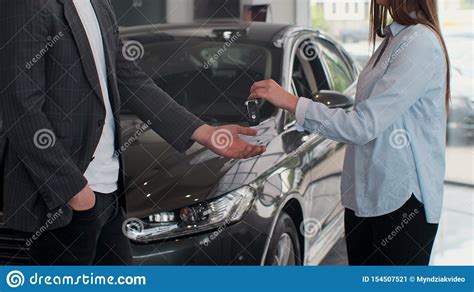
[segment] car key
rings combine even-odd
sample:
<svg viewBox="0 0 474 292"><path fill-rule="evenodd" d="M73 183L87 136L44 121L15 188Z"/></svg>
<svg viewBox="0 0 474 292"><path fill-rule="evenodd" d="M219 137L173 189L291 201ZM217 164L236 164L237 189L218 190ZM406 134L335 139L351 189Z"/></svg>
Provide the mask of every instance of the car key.
<svg viewBox="0 0 474 292"><path fill-rule="evenodd" d="M247 119L250 126L256 126L260 124L260 114L258 104L258 100L249 100L245 102L245 104L247 108Z"/></svg>

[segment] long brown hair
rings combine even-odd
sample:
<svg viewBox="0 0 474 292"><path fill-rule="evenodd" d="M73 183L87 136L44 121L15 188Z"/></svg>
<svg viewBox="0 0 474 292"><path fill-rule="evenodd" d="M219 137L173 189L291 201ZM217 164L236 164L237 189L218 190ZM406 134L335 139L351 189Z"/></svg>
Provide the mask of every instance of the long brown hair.
<svg viewBox="0 0 474 292"><path fill-rule="evenodd" d="M387 25L388 14L396 22L403 25L411 25L422 24L432 29L438 36L443 48L445 55L447 67L446 86L446 95L445 99L446 107L448 109L451 96L450 89L450 62L445 42L441 32L437 9L437 0L388 0L388 8L377 4L376 0L372 0L370 12L370 39L373 45L375 44L377 37L385 38L384 30ZM414 11L418 17L413 17L409 14Z"/></svg>

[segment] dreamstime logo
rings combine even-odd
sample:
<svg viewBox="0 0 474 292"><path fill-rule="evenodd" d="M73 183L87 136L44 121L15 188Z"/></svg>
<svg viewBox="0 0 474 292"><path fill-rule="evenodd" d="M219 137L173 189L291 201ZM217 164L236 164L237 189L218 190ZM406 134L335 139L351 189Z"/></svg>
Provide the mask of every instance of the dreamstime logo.
<svg viewBox="0 0 474 292"><path fill-rule="evenodd" d="M300 225L300 231L302 235L306 238L312 238L316 236L319 232L321 229L321 224L318 219L310 218L309 219L305 219Z"/></svg>
<svg viewBox="0 0 474 292"><path fill-rule="evenodd" d="M231 132L229 130L225 129L218 129L212 134L211 138L211 142L214 147L221 150L227 148L231 146L233 142L233 136Z"/></svg>
<svg viewBox="0 0 474 292"><path fill-rule="evenodd" d="M149 129L152 124L151 120L147 120L146 123L142 124L138 124L135 126L137 130L138 131L135 131L133 135L126 140L124 144L119 148L121 149L116 150L114 154L115 157L118 157L128 149L133 143L137 141L139 137Z"/></svg>
<svg viewBox="0 0 474 292"><path fill-rule="evenodd" d="M308 61L312 61L320 57L321 52L318 45L315 41L304 41L306 42L302 43L299 49L302 58L303 58Z"/></svg>
<svg viewBox="0 0 474 292"><path fill-rule="evenodd" d="M56 142L56 137L54 133L51 130L47 129L41 129L36 132L35 133L33 139L34 145L39 149L44 150L46 149L54 146Z"/></svg>
<svg viewBox="0 0 474 292"><path fill-rule="evenodd" d="M140 42L132 40L130 41L126 41L123 46L122 51L122 53L125 59L129 61L136 61L142 58L144 54L144 48L143 46Z"/></svg>
<svg viewBox="0 0 474 292"><path fill-rule="evenodd" d="M402 232L405 227L413 221L418 214L420 214L419 210L416 207L413 211L408 214L407 213L403 213L402 215L402 219L399 225L396 226L386 237L382 239L381 244L381 245L385 247L386 246L396 237Z"/></svg>
<svg viewBox="0 0 474 292"><path fill-rule="evenodd" d="M37 240L41 235L47 231L51 225L63 215L63 210L60 208L57 212L53 213L47 213L47 218L48 218L42 226L34 233L30 237L26 239L26 246L29 247L33 244L33 242Z"/></svg>
<svg viewBox="0 0 474 292"><path fill-rule="evenodd" d="M388 59L382 63L383 69L387 69L389 65L395 61L408 47L418 36L420 32L415 32L415 33L409 36L404 36L402 45L401 45L392 53Z"/></svg>
<svg viewBox="0 0 474 292"><path fill-rule="evenodd" d="M231 222L232 220L232 218L227 218L222 225L217 228L210 236L206 236L203 240L200 241L200 245L201 244L205 246L208 247L212 241L216 239L227 227Z"/></svg>
<svg viewBox="0 0 474 292"><path fill-rule="evenodd" d="M29 70L47 54L49 50L55 46L64 35L62 31L56 35L52 37L50 36L47 37L45 46L30 60L25 65L28 70Z"/></svg>
<svg viewBox="0 0 474 292"><path fill-rule="evenodd" d="M217 50L214 54L210 54L207 58L208 59L204 64L204 69L208 69L216 63L220 57L222 57L231 46L241 37L241 33L237 31L237 33L233 35L224 33L224 38L227 40L223 46Z"/></svg>
<svg viewBox="0 0 474 292"><path fill-rule="evenodd" d="M393 148L397 149L401 149L407 147L410 143L410 139L409 135L407 131L402 129L396 129L391 133L389 138L390 144Z"/></svg>
<svg viewBox="0 0 474 292"><path fill-rule="evenodd" d="M122 227L122 231L125 236L130 238L131 233L135 233L136 234L141 233L144 229L144 225L143 221L138 218L128 218L123 222Z"/></svg>
<svg viewBox="0 0 474 292"><path fill-rule="evenodd" d="M22 272L17 270L13 270L9 272L6 277L6 282L9 287L13 288L17 288L21 286L23 286L25 280L24 276Z"/></svg>

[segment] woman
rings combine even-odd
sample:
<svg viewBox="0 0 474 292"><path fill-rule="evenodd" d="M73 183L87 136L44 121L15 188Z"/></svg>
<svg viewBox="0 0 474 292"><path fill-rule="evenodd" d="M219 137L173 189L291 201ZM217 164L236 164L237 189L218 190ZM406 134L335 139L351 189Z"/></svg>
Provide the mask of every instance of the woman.
<svg viewBox="0 0 474 292"><path fill-rule="evenodd" d="M437 13L436 0L373 0L371 10L371 37L374 44L377 35L385 39L359 77L355 109L349 112L341 109L330 109L323 104L295 96L287 92L272 80L256 82L251 89L250 99L263 99L296 115L298 125L308 131L316 132L331 139L349 144L347 148L341 186L342 202L345 207L345 227L349 265L428 265L439 222L442 204L445 161L445 142L446 114L450 96L449 79L449 61L439 25ZM395 21L386 27L388 14Z"/></svg>

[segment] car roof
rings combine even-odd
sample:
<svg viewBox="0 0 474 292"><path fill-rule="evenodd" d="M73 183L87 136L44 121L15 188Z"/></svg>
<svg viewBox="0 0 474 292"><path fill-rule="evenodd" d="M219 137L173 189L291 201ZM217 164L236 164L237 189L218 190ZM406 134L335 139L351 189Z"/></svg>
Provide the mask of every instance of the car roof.
<svg viewBox="0 0 474 292"><path fill-rule="evenodd" d="M254 41L270 43L278 36L288 30L298 28L297 26L286 24L281 24L258 22L226 21L217 21L213 20L212 22L198 22L190 24L168 24L148 25L129 27L124 27L120 28L121 35L127 37L132 37L154 33L155 34L163 33L175 36L192 37L190 36L201 37L212 36L217 31L240 31L245 33L245 39L248 41Z"/></svg>

